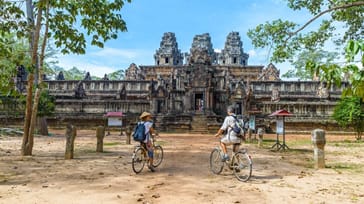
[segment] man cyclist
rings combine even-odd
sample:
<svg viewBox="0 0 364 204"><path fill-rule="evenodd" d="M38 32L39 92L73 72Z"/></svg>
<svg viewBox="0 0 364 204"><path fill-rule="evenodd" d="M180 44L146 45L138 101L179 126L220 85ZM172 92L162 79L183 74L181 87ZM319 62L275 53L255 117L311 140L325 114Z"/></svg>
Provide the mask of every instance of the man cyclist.
<svg viewBox="0 0 364 204"><path fill-rule="evenodd" d="M226 146L229 145L233 145L233 151L236 152L239 148L241 141L241 139L238 134L233 131L232 129L234 125L237 121L236 115L234 113L234 108L230 105L227 109L227 113L228 115L226 116L222 125L218 131L215 135L215 137L218 137L224 133L225 133L223 137L222 137L220 141L220 145L224 154L223 158L222 159L223 161L227 161L230 159L227 153L227 149Z"/></svg>

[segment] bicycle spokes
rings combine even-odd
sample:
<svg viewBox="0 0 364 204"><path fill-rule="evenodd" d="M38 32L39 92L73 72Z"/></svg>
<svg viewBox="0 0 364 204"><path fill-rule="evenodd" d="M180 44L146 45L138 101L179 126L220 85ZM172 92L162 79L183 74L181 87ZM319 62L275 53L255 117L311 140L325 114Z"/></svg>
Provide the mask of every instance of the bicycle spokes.
<svg viewBox="0 0 364 204"><path fill-rule="evenodd" d="M134 151L134 153L132 159L132 168L135 173L140 173L142 170L144 166L147 159L145 156L145 150L143 148L139 147Z"/></svg>
<svg viewBox="0 0 364 204"><path fill-rule="evenodd" d="M216 174L220 174L223 169L224 163L222 160L221 153L222 152L218 149L214 149L211 153L210 156L210 168L212 172Z"/></svg>
<svg viewBox="0 0 364 204"><path fill-rule="evenodd" d="M247 153L239 152L237 152L234 156L232 162L233 165L232 166L234 174L238 180L242 181L246 181L250 179L252 171L252 163L250 157Z"/></svg>

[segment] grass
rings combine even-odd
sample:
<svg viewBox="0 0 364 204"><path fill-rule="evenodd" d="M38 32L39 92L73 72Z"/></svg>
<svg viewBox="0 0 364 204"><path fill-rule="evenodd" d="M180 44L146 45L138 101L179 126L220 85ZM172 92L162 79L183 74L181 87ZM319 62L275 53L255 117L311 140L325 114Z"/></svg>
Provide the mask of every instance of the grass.
<svg viewBox="0 0 364 204"><path fill-rule="evenodd" d="M335 162L337 163L333 163L326 165L326 168L330 168L336 171L340 174L343 172L341 171L348 171L358 173L363 173L364 171L364 165L362 164L349 163L339 162Z"/></svg>
<svg viewBox="0 0 364 204"><path fill-rule="evenodd" d="M364 142L362 141L355 141L349 140L345 140L343 141L337 141L330 143L333 145L337 147L345 147L350 148L354 147L355 148L360 147L364 147Z"/></svg>
<svg viewBox="0 0 364 204"><path fill-rule="evenodd" d="M104 143L104 146L113 146L122 145L122 143L120 142L107 142L109 143Z"/></svg>
<svg viewBox="0 0 364 204"><path fill-rule="evenodd" d="M163 146L162 147L166 145L168 143L165 141L159 141L161 140L157 141L154 143L157 145Z"/></svg>
<svg viewBox="0 0 364 204"><path fill-rule="evenodd" d="M79 149L75 150L74 154L76 155L76 154L80 155L87 154L94 154L99 152L96 152L96 146L95 149ZM113 151L107 151L104 149L102 153L113 153Z"/></svg>

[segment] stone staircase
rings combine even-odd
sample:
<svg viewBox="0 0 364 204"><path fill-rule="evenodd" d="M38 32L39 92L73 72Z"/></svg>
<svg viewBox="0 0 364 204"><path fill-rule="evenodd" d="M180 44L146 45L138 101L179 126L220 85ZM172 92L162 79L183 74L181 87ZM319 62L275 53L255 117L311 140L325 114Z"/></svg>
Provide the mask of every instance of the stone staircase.
<svg viewBox="0 0 364 204"><path fill-rule="evenodd" d="M209 133L208 126L208 119L206 115L201 114L197 114L192 117L191 128L190 132L193 133L207 134Z"/></svg>

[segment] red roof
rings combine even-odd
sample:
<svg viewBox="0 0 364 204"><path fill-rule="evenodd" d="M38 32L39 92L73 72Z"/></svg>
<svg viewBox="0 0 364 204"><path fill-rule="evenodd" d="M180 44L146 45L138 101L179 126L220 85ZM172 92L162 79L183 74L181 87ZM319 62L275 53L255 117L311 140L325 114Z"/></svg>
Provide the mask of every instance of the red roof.
<svg viewBox="0 0 364 204"><path fill-rule="evenodd" d="M108 113L103 116L105 117L122 117L123 116L122 112L108 112Z"/></svg>
<svg viewBox="0 0 364 204"><path fill-rule="evenodd" d="M293 114L284 109L280 109L282 110L278 110L269 115L270 117L275 116L293 116Z"/></svg>

